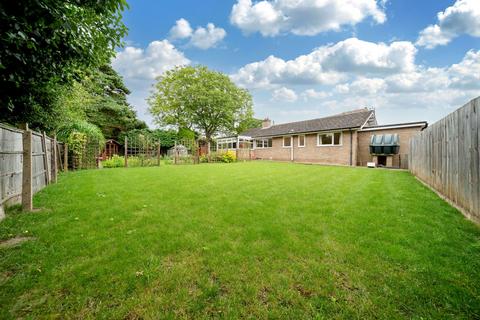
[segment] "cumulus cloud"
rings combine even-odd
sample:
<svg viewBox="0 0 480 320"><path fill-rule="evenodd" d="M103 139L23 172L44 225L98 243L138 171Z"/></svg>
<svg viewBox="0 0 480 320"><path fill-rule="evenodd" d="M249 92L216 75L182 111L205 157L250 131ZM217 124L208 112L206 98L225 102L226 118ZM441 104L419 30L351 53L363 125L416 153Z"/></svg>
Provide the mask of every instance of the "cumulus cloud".
<svg viewBox="0 0 480 320"><path fill-rule="evenodd" d="M165 71L177 65L185 65L190 63L190 60L186 58L182 52L178 50L167 40L160 41L154 41L149 44L146 49L138 48L130 46L126 47L123 51L118 52L115 58L112 62L112 66L123 76L128 79L134 78L147 79L154 79Z"/></svg>
<svg viewBox="0 0 480 320"><path fill-rule="evenodd" d="M188 45L201 49L207 49L215 46L226 37L226 32L223 28L217 27L212 23L207 24L206 28L202 27L197 27L194 31L191 27L189 22L183 18L177 20L175 25L170 29L170 40L185 39L189 39Z"/></svg>
<svg viewBox="0 0 480 320"><path fill-rule="evenodd" d="M305 84L289 84L288 89L282 85L273 85L253 91L258 93L257 97L262 97L264 92L269 92L278 99L269 99L276 102L263 107L265 116L277 115L276 121L282 122L298 120L328 115L332 113L350 110L361 107L374 107L378 109L379 121L382 123L424 120L433 121L459 107L471 99L480 95L480 50L469 50L459 62L442 68L413 65L409 67L386 73L374 73L366 74L362 72L350 73L342 80L334 84L323 84L319 83ZM302 98L301 103L291 103L297 99L293 98L289 101L286 97L289 91L296 92L302 92L297 96ZM385 113L380 109L388 109ZM266 76L263 78L272 79Z"/></svg>
<svg viewBox="0 0 480 320"><path fill-rule="evenodd" d="M208 23L207 28L199 27L193 33L190 40L190 44L198 48L203 49L207 49L215 46L226 36L226 32L224 29L215 27L214 23Z"/></svg>
<svg viewBox="0 0 480 320"><path fill-rule="evenodd" d="M297 94L292 90L285 87L281 87L281 88L274 90L272 95L272 99L275 101L282 101L293 102L297 100L298 98Z"/></svg>
<svg viewBox="0 0 480 320"><path fill-rule="evenodd" d="M180 39L189 38L192 34L193 31L191 27L189 22L185 19L181 18L181 19L177 20L175 25L170 29L170 35L171 39Z"/></svg>
<svg viewBox="0 0 480 320"><path fill-rule="evenodd" d="M317 99L321 99L332 96L330 92L321 91L317 91L314 89L310 88L303 91L301 95L304 99L304 100Z"/></svg>
<svg viewBox="0 0 480 320"><path fill-rule="evenodd" d="M415 68L415 58L416 50L413 44L405 41L393 42L389 44L368 42L353 37L340 42L318 48L306 55L300 56L292 60L284 60L271 55L264 60L247 64L232 75L232 79L241 85L251 88L259 88L287 84L335 84L347 78L350 74L364 75L385 75L403 72L412 72Z"/></svg>
<svg viewBox="0 0 480 320"><path fill-rule="evenodd" d="M161 75L166 71L178 65L186 65L190 64L190 60L180 51L166 39L161 41L153 41L145 49L131 46L125 47L122 51L118 52L116 56L112 61L112 66L124 79L127 86L132 92L128 99L138 112L140 117L151 124L151 117L147 111L148 107L145 100L149 96L149 91L153 83L155 78Z"/></svg>
<svg viewBox="0 0 480 320"><path fill-rule="evenodd" d="M480 1L476 0L458 0L444 11L437 14L437 23L429 26L420 32L418 39L416 44L430 49L440 45L446 45L454 38L463 34L467 34L476 37L480 37Z"/></svg>
<svg viewBox="0 0 480 320"><path fill-rule="evenodd" d="M250 0L238 0L236 4L232 7L230 18L231 23L240 28L243 32L248 33L260 32L264 36L273 36L283 33L290 33L298 35L315 35L327 31L338 31L344 26L352 26L370 17L377 23L382 23L387 19L383 7L385 1L367 0L348 0L344 1L330 0L317 1L309 0L272 0L274 1L265 0L254 2Z"/></svg>

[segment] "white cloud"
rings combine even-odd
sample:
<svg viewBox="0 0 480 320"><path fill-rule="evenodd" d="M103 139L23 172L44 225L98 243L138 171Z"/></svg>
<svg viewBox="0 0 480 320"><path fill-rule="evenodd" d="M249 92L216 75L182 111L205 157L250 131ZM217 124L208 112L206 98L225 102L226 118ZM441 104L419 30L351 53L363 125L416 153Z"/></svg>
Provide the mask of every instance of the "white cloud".
<svg viewBox="0 0 480 320"><path fill-rule="evenodd" d="M273 117L278 123L299 120L328 115L337 112L345 111L363 107L374 107L378 110L377 114L381 123L391 123L422 120L435 121L464 104L471 99L480 95L480 51L470 50L465 55L462 60L455 64L441 68L427 67L414 64L397 72L375 74L351 73L343 80L335 84L313 84L307 86L303 84L290 84L288 91L300 92L301 102L293 103L285 99L275 99L275 103L270 102L270 106L263 100L258 101L265 104L262 115ZM276 85L253 91L256 97L280 96L286 96L286 88L280 85Z"/></svg>
<svg viewBox="0 0 480 320"><path fill-rule="evenodd" d="M118 52L112 63L113 68L124 78L126 85L132 92L128 99L137 111L140 118L147 121L147 123L152 124L151 117L147 110L148 108L146 101L155 78L161 75L166 71L178 65L186 65L190 64L190 60L180 51L167 40L154 41L149 44L146 49L128 46L123 50Z"/></svg>
<svg viewBox="0 0 480 320"><path fill-rule="evenodd" d="M343 1L331 0L324 0L320 1L310 0L264 0L256 2L249 0L238 0L236 4L232 7L230 18L231 23L240 28L243 32L248 33L260 32L264 36L274 36L280 33L292 33L298 35L315 35L329 30L337 31L346 25L352 26L362 21L368 17L372 17L375 22L382 23L387 19L383 9L385 1L367 0L347 0Z"/></svg>
<svg viewBox="0 0 480 320"><path fill-rule="evenodd" d="M412 72L415 68L415 58L416 50L412 43L404 41L394 42L390 44L366 42L355 38L350 38L335 44L327 45L316 49L309 54L300 56L292 60L284 60L271 55L264 60L247 64L232 75L232 79L241 85L251 88L262 88L287 84L335 84L347 78L352 74L363 75L385 75L403 72Z"/></svg>
<svg viewBox="0 0 480 320"><path fill-rule="evenodd" d="M175 25L171 28L170 33L170 40L185 39L189 39L188 45L201 49L207 49L215 46L224 39L227 33L223 28L217 27L212 23L207 24L206 28L202 27L197 27L194 31L191 27L189 22L183 18L177 20Z"/></svg>
<svg viewBox="0 0 480 320"><path fill-rule="evenodd" d="M190 63L190 60L186 58L182 52L177 50L168 40L163 40L161 41L154 41L150 43L146 49L138 48L129 46L122 51L118 52L115 58L112 62L112 66L124 77L128 79L136 78L153 80L165 71L177 65L185 65Z"/></svg>
<svg viewBox="0 0 480 320"><path fill-rule="evenodd" d="M272 99L275 101L282 101L293 102L297 100L298 98L297 94L292 90L285 87L281 87L281 88L274 90L272 95Z"/></svg>
<svg viewBox="0 0 480 320"><path fill-rule="evenodd" d="M416 44L430 49L440 45L446 45L454 38L463 34L467 34L476 37L480 37L480 0L458 0L444 11L437 14L437 24L431 25L420 32L419 37Z"/></svg>
<svg viewBox="0 0 480 320"><path fill-rule="evenodd" d="M384 79L376 78L365 78L361 77L348 84L337 85L337 91L340 93L350 93L363 95L366 94L370 95L379 93L386 89L386 84Z"/></svg>
<svg viewBox="0 0 480 320"><path fill-rule="evenodd" d="M448 73L450 77L450 86L456 88L468 90L471 89L476 90L474 89L480 90L480 50L475 52L474 50L470 50L465 56L461 62L457 64L453 64L448 70Z"/></svg>
<svg viewBox="0 0 480 320"><path fill-rule="evenodd" d="M182 19L177 20L175 25L170 29L170 35L171 39L180 39L189 38L192 34L193 31L189 23L186 19L180 18Z"/></svg>
<svg viewBox="0 0 480 320"><path fill-rule="evenodd" d="M304 100L315 99L323 99L331 96L331 93L329 92L321 91L317 91L314 89L311 88L304 91L303 91L301 95L304 99Z"/></svg>
<svg viewBox="0 0 480 320"><path fill-rule="evenodd" d="M199 27L193 33L190 40L190 44L198 48L203 49L207 49L215 46L226 36L226 32L224 29L215 27L214 23L208 23L207 28Z"/></svg>

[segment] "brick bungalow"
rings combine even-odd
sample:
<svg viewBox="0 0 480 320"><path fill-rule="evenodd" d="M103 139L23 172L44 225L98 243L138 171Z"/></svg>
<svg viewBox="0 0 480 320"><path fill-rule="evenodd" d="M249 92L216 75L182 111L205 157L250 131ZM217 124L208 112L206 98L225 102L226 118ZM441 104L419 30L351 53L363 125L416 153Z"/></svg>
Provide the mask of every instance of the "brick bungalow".
<svg viewBox="0 0 480 320"><path fill-rule="evenodd" d="M248 130L237 136L224 137L217 139L217 150L236 150L239 159L261 159L283 161L291 161L309 163L316 163L357 166L366 166L368 162L373 162L378 166L407 168L410 138L428 126L426 121L383 125L378 125L376 120L375 111L364 108L327 117L309 120L273 125L269 119L263 120L262 127Z"/></svg>

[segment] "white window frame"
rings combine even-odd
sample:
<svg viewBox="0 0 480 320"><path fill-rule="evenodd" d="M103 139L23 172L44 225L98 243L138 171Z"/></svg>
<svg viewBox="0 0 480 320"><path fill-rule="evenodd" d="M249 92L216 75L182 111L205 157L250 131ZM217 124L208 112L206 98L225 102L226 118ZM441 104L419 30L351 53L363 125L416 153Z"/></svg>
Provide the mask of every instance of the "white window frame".
<svg viewBox="0 0 480 320"><path fill-rule="evenodd" d="M298 138L298 147L301 148L305 147L306 145L306 135L298 135L297 140ZM300 145L300 137L303 137L303 145Z"/></svg>
<svg viewBox="0 0 480 320"><path fill-rule="evenodd" d="M285 148L292 148L293 146L293 140L292 138L294 137L290 136L283 136L282 139L282 147ZM285 146L285 139L288 138L290 139L290 146Z"/></svg>
<svg viewBox="0 0 480 320"><path fill-rule="evenodd" d="M343 146L343 132L339 131L335 131L333 132L322 132L317 134L317 146L320 147L338 147ZM323 144L322 145L320 137L323 135L331 135L332 139L332 143L330 144ZM336 133L340 133L340 139L339 144L334 144L335 140L334 139L334 134Z"/></svg>
<svg viewBox="0 0 480 320"><path fill-rule="evenodd" d="M272 147L273 145L273 139L271 138L256 138L255 141L255 149L262 149L273 148L268 146L268 141L271 140L272 140ZM257 145L257 141L258 141L261 140L262 142L262 147L260 147Z"/></svg>

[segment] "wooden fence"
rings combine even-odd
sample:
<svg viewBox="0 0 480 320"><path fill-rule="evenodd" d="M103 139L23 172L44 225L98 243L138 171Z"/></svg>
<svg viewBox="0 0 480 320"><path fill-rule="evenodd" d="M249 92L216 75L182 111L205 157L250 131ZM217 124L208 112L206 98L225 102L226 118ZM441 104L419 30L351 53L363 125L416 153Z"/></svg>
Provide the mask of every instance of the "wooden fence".
<svg viewBox="0 0 480 320"><path fill-rule="evenodd" d="M56 182L60 158L60 148L55 138L50 138L43 134L29 130L21 130L0 124L0 220L4 215L3 207L7 204L22 203L24 210L32 210L32 196L50 183Z"/></svg>
<svg viewBox="0 0 480 320"><path fill-rule="evenodd" d="M409 166L411 172L461 209L468 218L480 222L480 155L479 150L480 133L479 129L480 115L480 96L429 127L411 139Z"/></svg>

